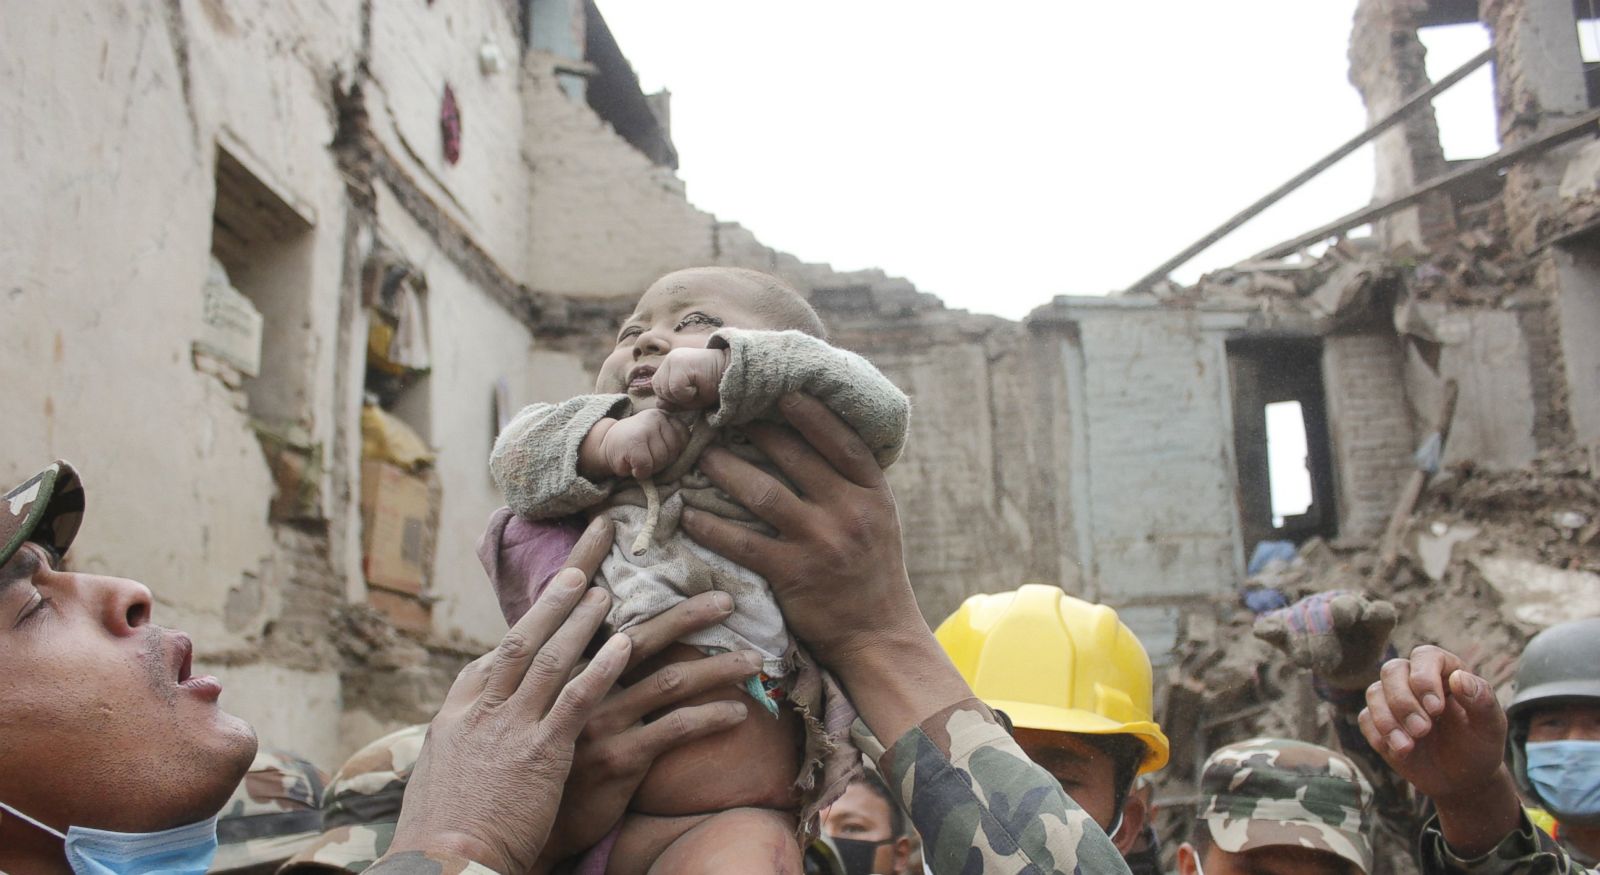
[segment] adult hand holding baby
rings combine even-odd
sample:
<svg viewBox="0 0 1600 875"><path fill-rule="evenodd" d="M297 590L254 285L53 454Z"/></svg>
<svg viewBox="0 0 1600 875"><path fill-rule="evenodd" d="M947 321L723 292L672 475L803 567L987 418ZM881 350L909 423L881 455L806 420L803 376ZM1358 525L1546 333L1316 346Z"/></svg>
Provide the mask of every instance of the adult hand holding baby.
<svg viewBox="0 0 1600 875"><path fill-rule="evenodd" d="M918 610L906 571L895 502L884 473L859 434L815 397L793 394L783 398L779 410L793 428L757 423L746 427L750 440L781 470L794 489L726 450L713 448L701 459L700 468L716 485L778 531L773 537L692 508L684 510L683 528L696 542L760 574L769 582L793 632L807 645L814 657L838 677L869 728L884 741L895 740L933 713L972 696L972 692L948 660Z"/></svg>
<svg viewBox="0 0 1600 875"><path fill-rule="evenodd" d="M562 804L544 859L552 864L582 852L601 841L621 819L631 798L658 757L688 742L732 728L744 720L748 710L742 702L720 701L694 705L679 704L706 691L737 685L760 671L760 655L749 650L667 665L627 685L618 684L594 710L577 741L572 770L563 791ZM624 632L633 642L627 671L659 653L679 639L724 621L733 611L733 600L724 593L702 593Z"/></svg>
<svg viewBox="0 0 1600 875"><path fill-rule="evenodd" d="M430 726L428 736L408 784L394 838L385 860L429 853L449 853L505 873L528 871L542 855L573 760L574 743L594 710L628 664L632 643L626 635L613 635L584 669L576 670L586 644L601 626L611 601L605 591L587 586L597 560L582 568L565 568L494 650L463 668Z"/></svg>

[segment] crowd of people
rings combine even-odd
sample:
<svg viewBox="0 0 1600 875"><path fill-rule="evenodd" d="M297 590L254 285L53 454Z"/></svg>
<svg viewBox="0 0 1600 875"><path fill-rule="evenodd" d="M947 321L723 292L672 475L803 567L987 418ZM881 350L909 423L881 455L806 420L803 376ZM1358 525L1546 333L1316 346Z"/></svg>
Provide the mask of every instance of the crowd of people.
<svg viewBox="0 0 1600 875"><path fill-rule="evenodd" d="M534 412L535 422L496 453L532 497L492 522L483 557L511 628L498 646L463 669L433 721L373 741L329 779L307 762L258 747L252 727L220 708L221 684L192 670L193 642L156 622L152 591L135 580L73 571L68 553L84 519L85 493L75 467L58 461L7 493L0 509L0 872L23 873L247 872L500 873L769 872L902 873L1163 872L1147 776L1166 765L1171 744L1154 717L1151 660L1116 612L1041 585L974 597L932 631L917 607L905 566L895 504L883 472L905 441L905 400L862 361L832 349L793 291L750 271L674 273L651 288L623 331L595 395ZM1401 657L1390 642L1394 609L1354 592L1317 594L1260 618L1257 632L1311 670L1313 687L1337 716L1339 751L1287 737L1248 739L1211 752L1203 766L1192 832L1167 856L1183 875L1383 874L1386 860L1408 854L1423 873L1569 873L1600 859L1600 618L1552 626L1527 645L1508 708L1457 655L1427 644ZM676 458L693 446L693 486L665 488ZM656 402L698 418L692 430L657 412ZM605 510L572 520L541 519L580 511L575 496Z"/></svg>

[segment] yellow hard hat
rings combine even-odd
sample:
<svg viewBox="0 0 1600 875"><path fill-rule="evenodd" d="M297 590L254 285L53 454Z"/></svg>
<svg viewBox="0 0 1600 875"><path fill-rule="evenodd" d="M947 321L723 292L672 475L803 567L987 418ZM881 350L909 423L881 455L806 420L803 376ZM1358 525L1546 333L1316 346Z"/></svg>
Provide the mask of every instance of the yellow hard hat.
<svg viewBox="0 0 1600 875"><path fill-rule="evenodd" d="M1017 727L1077 734L1129 734L1142 741L1148 752L1139 769L1140 774L1160 769L1169 759L1169 742L1153 719L1151 663L1142 645L1113 609L1070 597L1054 586L1029 584L1013 592L972 596L938 627L935 636L977 696L992 707L1005 711Z"/></svg>

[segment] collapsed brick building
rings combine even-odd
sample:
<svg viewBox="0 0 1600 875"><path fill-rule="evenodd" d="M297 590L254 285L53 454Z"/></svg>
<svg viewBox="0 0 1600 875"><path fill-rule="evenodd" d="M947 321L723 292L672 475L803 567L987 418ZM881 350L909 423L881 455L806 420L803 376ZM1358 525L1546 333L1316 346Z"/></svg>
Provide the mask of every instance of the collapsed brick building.
<svg viewBox="0 0 1600 875"><path fill-rule="evenodd" d="M593 0L503 0L242 4L135 0L119 5L24 4L7 28L7 138L27 171L0 181L5 322L0 369L13 375L4 475L15 479L55 455L79 461L91 488L91 515L73 562L150 582L165 620L186 628L265 739L329 765L385 728L427 718L459 666L504 631L471 549L498 497L484 463L498 425L523 404L586 392L615 323L650 279L679 266L721 263L778 272L810 295L839 343L869 356L915 399L911 449L892 471L918 601L934 623L970 594L1040 581L1119 606L1190 707L1170 719L1213 727L1184 737L1215 738L1261 724L1211 721L1282 699L1260 681L1271 656L1242 641L1229 686L1213 677L1216 637L1239 634L1233 604L1257 542L1327 544L1320 567L1368 570L1449 381L1461 392L1443 464L1502 478L1571 457L1559 508L1582 513L1600 422L1600 259L1594 246L1598 150L1589 126L1552 143L1551 131L1581 128L1593 105L1570 10L1561 2L1362 2L1351 44L1352 76L1376 122L1428 87L1417 28L1481 18L1492 34L1502 142L1514 160L1464 173L1444 160L1427 101L1377 138L1379 216L1330 226L1184 288L1159 278L1121 296L1052 300L1020 322L950 310L903 279L804 263L692 205L677 174L667 95L645 95ZM1269 504L1263 408L1292 399L1303 409L1314 498L1305 513L1277 521ZM1497 612L1500 597L1465 558L1450 565L1470 604ZM1559 539L1573 574L1597 571L1583 524ZM390 494L423 510L419 518L382 515ZM392 548L398 571L375 561L375 538ZM1494 615L1508 637L1532 627Z"/></svg>
<svg viewBox="0 0 1600 875"><path fill-rule="evenodd" d="M1177 360L1137 403L1087 415L1097 428L1165 404L1196 437L1172 462L1205 469L1207 455L1225 457L1215 493L1185 492L1186 535L1212 550L1195 549L1190 562L1216 561L1217 597L1183 609L1162 697L1162 724L1177 743L1161 782L1168 840L1185 835L1201 760L1215 746L1256 735L1283 735L1335 743L1327 709L1316 700L1305 672L1249 633L1255 616L1240 595L1271 588L1287 599L1336 588L1363 591L1400 608L1393 643L1403 651L1422 643L1442 643L1507 694L1525 639L1556 622L1600 614L1600 239L1595 204L1600 176L1600 65L1581 54L1579 32L1599 25L1587 3L1418 0L1361 0L1350 45L1351 79L1367 103L1378 179L1373 204L1183 287L1156 279L1123 296L1104 300L1059 299L1032 318L1106 325L1107 349L1156 344ZM1472 161L1446 161L1430 99L1485 63L1491 64L1500 151ZM1303 513L1275 520L1270 505L1264 409L1289 400L1303 408L1312 501ZM1489 49L1438 82L1430 82L1424 66L1425 29L1476 23L1488 31ZM1238 565L1259 543L1277 539L1299 547L1292 560L1262 563L1254 576ZM1412 871L1402 841L1383 852L1383 872Z"/></svg>
<svg viewBox="0 0 1600 875"><path fill-rule="evenodd" d="M987 397L986 331L1015 324L950 312L907 282L872 271L841 273L770 250L748 231L693 207L677 174L667 95L645 95L594 2L575 0L240 2L18 3L6 12L4 137L19 169L0 182L0 259L5 317L0 369L9 379L4 475L17 480L53 456L79 462L93 495L91 517L71 560L78 569L126 574L154 587L161 620L193 632L199 661L230 687L229 705L256 724L264 740L330 766L385 728L428 718L461 665L503 635L504 624L472 549L499 497L485 465L497 428L522 405L586 392L619 320L649 281L676 267L719 263L780 271L815 297L848 345L883 335L884 362L905 386L922 386L926 454L903 464L908 525L928 534L913 552L934 611L1019 573L968 576L989 562L984 532L1014 528L1020 513L993 524L1000 439L939 398L953 375L980 388L951 402ZM934 455L940 432L958 433L964 448Z"/></svg>

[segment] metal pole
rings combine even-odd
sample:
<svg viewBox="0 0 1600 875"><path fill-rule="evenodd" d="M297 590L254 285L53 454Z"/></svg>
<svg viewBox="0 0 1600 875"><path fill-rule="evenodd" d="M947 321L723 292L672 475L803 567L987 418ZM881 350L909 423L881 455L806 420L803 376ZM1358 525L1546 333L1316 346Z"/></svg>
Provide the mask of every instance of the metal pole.
<svg viewBox="0 0 1600 875"><path fill-rule="evenodd" d="M1600 110L1592 110L1562 126L1551 130L1535 139L1475 161L1432 179L1390 200L1362 208L1330 223L1267 249L1253 256L1252 260L1267 260L1285 257L1305 247L1356 228L1417 203L1434 192L1448 189L1468 179L1499 170L1525 158L1582 136L1595 134L1595 124L1600 121Z"/></svg>
<svg viewBox="0 0 1600 875"><path fill-rule="evenodd" d="M1406 118L1416 108L1456 83L1493 58L1495 49L1491 46L1431 86L1412 95L1393 110L1364 131L1249 206L1130 286L1129 291L1145 290L1240 226L1343 158Z"/></svg>

